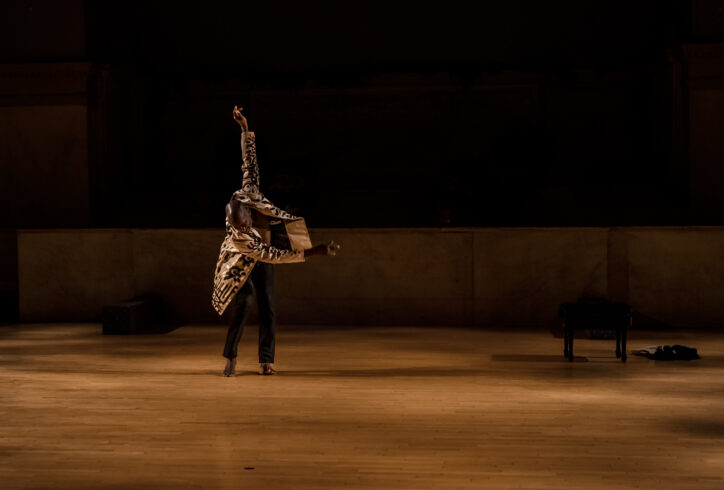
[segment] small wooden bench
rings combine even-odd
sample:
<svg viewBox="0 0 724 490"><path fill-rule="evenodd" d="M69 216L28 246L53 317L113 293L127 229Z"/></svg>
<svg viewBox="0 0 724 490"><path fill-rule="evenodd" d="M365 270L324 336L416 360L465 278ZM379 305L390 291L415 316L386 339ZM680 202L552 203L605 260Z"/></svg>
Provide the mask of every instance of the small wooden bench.
<svg viewBox="0 0 724 490"><path fill-rule="evenodd" d="M622 362L626 362L627 357L626 350L627 333L632 321L632 308L627 304L598 299L581 299L575 303L563 303L559 306L558 315L562 320L564 333L564 355L571 363L573 359L573 337L576 330L597 328L615 330L616 334L616 357L620 358Z"/></svg>

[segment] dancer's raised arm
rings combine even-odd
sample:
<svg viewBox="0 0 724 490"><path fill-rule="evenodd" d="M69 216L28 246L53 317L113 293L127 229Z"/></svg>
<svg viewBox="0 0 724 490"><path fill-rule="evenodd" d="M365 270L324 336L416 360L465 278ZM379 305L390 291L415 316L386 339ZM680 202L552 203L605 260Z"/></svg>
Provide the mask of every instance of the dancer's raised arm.
<svg viewBox="0 0 724 490"><path fill-rule="evenodd" d="M242 166L242 186L241 190L253 198L256 196L261 196L260 190L259 173L256 155L255 134L248 129L248 121L242 113L243 108L238 108L236 105L233 110L233 118L239 125L242 131L241 138Z"/></svg>

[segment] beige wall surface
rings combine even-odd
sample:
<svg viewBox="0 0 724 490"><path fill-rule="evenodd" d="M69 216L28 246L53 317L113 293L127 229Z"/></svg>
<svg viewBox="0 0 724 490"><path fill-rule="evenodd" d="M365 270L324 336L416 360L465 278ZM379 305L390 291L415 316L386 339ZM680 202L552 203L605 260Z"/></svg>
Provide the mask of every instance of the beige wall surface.
<svg viewBox="0 0 724 490"><path fill-rule="evenodd" d="M676 325L724 326L724 228L712 229L701 228L684 230L629 230L629 295L634 306L643 313L663 322Z"/></svg>
<svg viewBox="0 0 724 490"><path fill-rule="evenodd" d="M555 316L557 307L561 302L572 301L582 296L593 297L605 297L607 293L607 243L608 233L606 229L589 228L571 229L559 228L549 229L539 228L535 229L494 229L475 231L474 268L474 312L476 324L519 323L540 323Z"/></svg>
<svg viewBox="0 0 724 490"><path fill-rule="evenodd" d="M315 229L310 232L315 243L333 239L343 245L338 257L311 257L306 263L276 266L275 289L279 323L287 324L426 325L546 325L555 320L558 303L584 296L606 297L629 302L642 317L675 326L712 326L724 324L724 227L679 228L499 228L477 229ZM213 272L223 230L31 230L18 232L20 312L23 321L83 321L100 319L103 306L149 292L162 295L168 316L182 322L223 323L209 306Z"/></svg>
<svg viewBox="0 0 724 490"><path fill-rule="evenodd" d="M128 230L71 230L42 232L18 231L19 312L22 321L73 321L92 320L100 318L103 306L133 296L135 283L132 255L132 232Z"/></svg>
<svg viewBox="0 0 724 490"><path fill-rule="evenodd" d="M224 230L213 231L172 230L133 230L132 256L136 294L159 294L163 299L167 315L171 315L173 320L184 321L200 321L213 322L218 320L218 316L211 306L211 293L213 278L219 247L224 237Z"/></svg>
<svg viewBox="0 0 724 490"><path fill-rule="evenodd" d="M315 243L333 239L343 245L337 257L312 257L306 263L277 267L276 279L280 321L290 323L315 323L401 325L469 324L472 320L472 234L468 232L413 230L355 230L332 229L328 230L312 230L312 238Z"/></svg>

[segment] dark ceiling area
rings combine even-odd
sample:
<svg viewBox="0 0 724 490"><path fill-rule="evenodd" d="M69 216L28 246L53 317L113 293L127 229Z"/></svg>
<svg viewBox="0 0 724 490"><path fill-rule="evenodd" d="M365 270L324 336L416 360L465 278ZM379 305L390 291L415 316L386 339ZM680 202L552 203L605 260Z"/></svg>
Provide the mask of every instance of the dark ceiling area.
<svg viewBox="0 0 724 490"><path fill-rule="evenodd" d="M579 2L579 0L484 2L474 8L455 2L428 8L416 3L302 3L270 5L239 2L10 2L3 7L3 46L0 57L7 64L89 63L88 196L89 226L218 227L221 208L240 184L238 128L231 119L231 107L242 105L257 136L263 190L276 202L305 215L314 227L381 227L716 224L724 217L706 179L697 184L698 162L691 158L689 95L690 46L709 45L723 38L724 18L718 1ZM14 216L12 225L24 226L23 216Z"/></svg>

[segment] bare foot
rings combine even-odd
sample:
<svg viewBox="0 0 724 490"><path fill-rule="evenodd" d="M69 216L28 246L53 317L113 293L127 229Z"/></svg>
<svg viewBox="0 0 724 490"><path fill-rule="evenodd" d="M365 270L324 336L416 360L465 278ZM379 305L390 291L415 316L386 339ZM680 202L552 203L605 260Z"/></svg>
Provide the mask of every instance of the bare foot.
<svg viewBox="0 0 724 490"><path fill-rule="evenodd" d="M259 374L262 375L273 375L277 374L277 371L273 368L271 363L261 363L259 369Z"/></svg>
<svg viewBox="0 0 724 490"><path fill-rule="evenodd" d="M236 358L229 358L231 359L227 359L227 361L223 374L226 377L230 377L235 375Z"/></svg>

